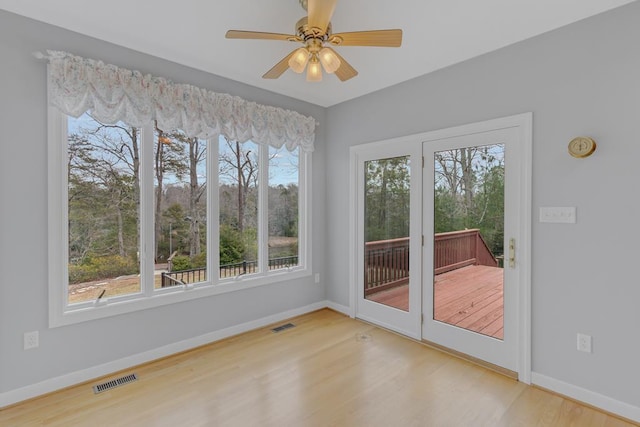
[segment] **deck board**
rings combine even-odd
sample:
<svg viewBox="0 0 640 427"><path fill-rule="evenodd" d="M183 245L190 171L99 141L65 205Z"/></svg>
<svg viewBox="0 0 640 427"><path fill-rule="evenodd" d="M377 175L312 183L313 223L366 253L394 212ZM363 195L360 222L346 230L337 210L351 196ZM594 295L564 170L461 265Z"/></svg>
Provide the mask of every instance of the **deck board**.
<svg viewBox="0 0 640 427"><path fill-rule="evenodd" d="M462 268L437 275L435 283L434 296L435 304L434 319L500 339L503 339L503 269L489 266L468 266ZM398 287L369 295L367 299L403 310L408 311L409 293L408 284Z"/></svg>

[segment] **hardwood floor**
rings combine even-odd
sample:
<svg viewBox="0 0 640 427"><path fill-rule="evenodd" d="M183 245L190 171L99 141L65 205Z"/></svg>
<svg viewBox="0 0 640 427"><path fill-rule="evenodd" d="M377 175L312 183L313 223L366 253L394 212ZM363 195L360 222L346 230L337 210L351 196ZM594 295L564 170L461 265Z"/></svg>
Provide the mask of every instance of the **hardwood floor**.
<svg viewBox="0 0 640 427"><path fill-rule="evenodd" d="M527 386L488 370L430 348L414 341L326 309L292 319L296 327L279 333L263 328L135 368L121 374L136 372L140 380L97 395L93 394L92 385L103 380L81 385L21 404L0 411L1 426L324 426L593 426L620 427L632 424L542 390Z"/></svg>

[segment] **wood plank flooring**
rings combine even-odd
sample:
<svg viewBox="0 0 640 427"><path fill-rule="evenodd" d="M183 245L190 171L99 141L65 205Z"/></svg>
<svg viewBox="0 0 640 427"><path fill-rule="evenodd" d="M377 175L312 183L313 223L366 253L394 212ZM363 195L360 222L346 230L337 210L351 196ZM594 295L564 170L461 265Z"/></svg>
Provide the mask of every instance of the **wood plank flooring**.
<svg viewBox="0 0 640 427"><path fill-rule="evenodd" d="M502 339L504 335L503 326L503 269L489 266L469 266L437 275L435 284L434 295L435 306L434 319L443 322L497 338ZM408 311L409 294L408 284L369 295L368 299L403 310Z"/></svg>
<svg viewBox="0 0 640 427"><path fill-rule="evenodd" d="M1 426L229 426L510 426L582 426L623 427L632 424L553 394L531 387L395 334L326 309L292 319L296 327L279 333L263 328L129 370L122 374L137 372L139 381L96 395L91 390L92 385L103 380L74 387L0 411Z"/></svg>

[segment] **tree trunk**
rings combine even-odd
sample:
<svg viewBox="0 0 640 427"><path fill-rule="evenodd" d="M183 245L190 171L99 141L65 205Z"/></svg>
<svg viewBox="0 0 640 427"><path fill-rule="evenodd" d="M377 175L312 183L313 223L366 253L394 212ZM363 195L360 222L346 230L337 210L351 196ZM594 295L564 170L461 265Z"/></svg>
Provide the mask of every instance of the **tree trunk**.
<svg viewBox="0 0 640 427"><path fill-rule="evenodd" d="M190 183L189 199L190 223L190 257L200 254L201 250L200 238L199 215L197 207L197 203L199 198L199 190L197 168L198 158L200 153L198 138L191 138L189 141L189 161Z"/></svg>
<svg viewBox="0 0 640 427"><path fill-rule="evenodd" d="M240 148L240 144L237 140L235 143L236 147L235 155L237 164L236 163L238 186L238 223L237 227L240 234L244 233L243 232L244 214L244 180L242 164L242 154Z"/></svg>
<svg viewBox="0 0 640 427"><path fill-rule="evenodd" d="M463 204L464 218L464 228L471 228L471 222L470 213L472 209L472 202L473 196L472 192L473 186L473 176L471 166L473 156L469 149L463 148L459 150L460 152L461 174Z"/></svg>
<svg viewBox="0 0 640 427"><path fill-rule="evenodd" d="M139 246L140 230L140 153L138 137L139 133L137 128L133 127L131 129L132 153L133 174L134 180L133 187L134 197L134 201L136 208L136 242Z"/></svg>
<svg viewBox="0 0 640 427"><path fill-rule="evenodd" d="M123 220L122 208L120 203L118 203L116 211L117 219L117 227L118 229L117 234L119 251L119 255L124 258L126 254L124 243Z"/></svg>
<svg viewBox="0 0 640 427"><path fill-rule="evenodd" d="M155 214L154 229L155 233L154 244L154 259L157 260L159 255L159 244L162 234L161 223L160 219L161 215L163 192L164 158L164 143L162 142L163 132L158 128L156 123L156 129L158 133L158 139L156 143L155 162L155 175L156 179L155 198Z"/></svg>

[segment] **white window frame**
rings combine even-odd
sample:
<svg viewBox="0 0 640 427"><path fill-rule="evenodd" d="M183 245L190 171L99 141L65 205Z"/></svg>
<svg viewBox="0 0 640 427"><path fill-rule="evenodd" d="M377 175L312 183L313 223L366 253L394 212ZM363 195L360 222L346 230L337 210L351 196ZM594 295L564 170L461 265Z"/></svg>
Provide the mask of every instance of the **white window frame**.
<svg viewBox="0 0 640 427"><path fill-rule="evenodd" d="M153 196L154 183L152 157L145 154L153 145L154 133L151 124L142 128L141 157L140 243L141 275L141 293L102 298L96 302L91 301L68 305L68 199L67 160L68 117L51 105L48 109L48 245L49 299L49 327L57 327L220 294L311 276L312 271L310 234L311 226L311 152L299 149L299 197L298 266L269 271L267 250L268 228L267 192L268 188L268 146L260 145L259 180L260 191L259 220L259 273L219 280L219 233L218 168L218 138L212 138L207 145L207 281L183 286L154 289L153 276L153 254L144 248L153 248L154 229Z"/></svg>

